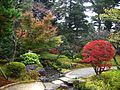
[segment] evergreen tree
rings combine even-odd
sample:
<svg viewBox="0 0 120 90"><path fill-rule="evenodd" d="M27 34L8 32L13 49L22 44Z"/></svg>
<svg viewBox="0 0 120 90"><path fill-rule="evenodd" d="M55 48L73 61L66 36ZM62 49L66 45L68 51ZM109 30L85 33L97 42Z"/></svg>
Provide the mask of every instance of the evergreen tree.
<svg viewBox="0 0 120 90"><path fill-rule="evenodd" d="M60 29L59 30L59 34L60 34L64 35L66 39L65 42L66 40L69 44L71 48L71 50L75 51L76 52L75 48L79 46L80 46L81 41L83 37L84 37L84 38L88 36L88 31L89 31L88 29L89 25L86 19L85 20L86 16L84 13L85 9L82 2L79 0L58 0L60 1L56 2L54 7L56 15L58 22L59 20L62 21L58 24Z"/></svg>
<svg viewBox="0 0 120 90"><path fill-rule="evenodd" d="M13 28L15 19L20 15L19 13L15 8L14 4L14 0L0 0L0 58L4 58L9 57L12 55L13 51L14 44L13 39L14 38L13 35L14 33Z"/></svg>

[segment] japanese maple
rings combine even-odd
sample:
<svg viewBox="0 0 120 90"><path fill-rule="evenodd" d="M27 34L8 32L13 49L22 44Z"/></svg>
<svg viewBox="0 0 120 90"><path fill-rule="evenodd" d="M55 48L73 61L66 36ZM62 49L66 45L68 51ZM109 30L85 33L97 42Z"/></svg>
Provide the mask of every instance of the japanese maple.
<svg viewBox="0 0 120 90"><path fill-rule="evenodd" d="M94 40L96 41L92 41L88 43L83 47L82 54L83 58L82 62L84 62L90 64L91 64L95 71L96 75L100 75L105 69L109 69L111 66L108 61L110 61L113 57L115 53L115 50L111 43L107 42L109 41L101 40Z"/></svg>

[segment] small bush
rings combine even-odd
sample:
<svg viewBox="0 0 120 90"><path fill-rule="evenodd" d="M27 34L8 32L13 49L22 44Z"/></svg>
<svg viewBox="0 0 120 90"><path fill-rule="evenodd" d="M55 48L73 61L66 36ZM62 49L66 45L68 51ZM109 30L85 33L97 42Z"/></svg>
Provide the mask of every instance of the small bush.
<svg viewBox="0 0 120 90"><path fill-rule="evenodd" d="M26 74L28 75L32 78L31 79L37 80L38 79L40 75L37 71L33 70L32 70Z"/></svg>
<svg viewBox="0 0 120 90"><path fill-rule="evenodd" d="M106 85L107 84L108 86L108 83L110 87L111 85L111 90L120 90L120 70L111 70L113 71L109 71L102 74L103 78L103 79Z"/></svg>
<svg viewBox="0 0 120 90"><path fill-rule="evenodd" d="M56 60L58 56L58 55L45 52L41 54L41 58L43 59L50 60Z"/></svg>
<svg viewBox="0 0 120 90"><path fill-rule="evenodd" d="M105 83L101 80L95 81L97 80L93 81L87 81L85 85L85 88L89 90L105 90L106 88L104 87L106 87Z"/></svg>
<svg viewBox="0 0 120 90"><path fill-rule="evenodd" d="M38 55L35 53L27 52L29 53L26 53L20 56L20 57L22 61L20 62L22 62L26 65L31 64L37 64L41 66L42 66L40 62L39 61L39 55Z"/></svg>
<svg viewBox="0 0 120 90"><path fill-rule="evenodd" d="M89 90L85 88L85 83L82 82L81 84L78 80L75 80L73 83L73 87L78 90Z"/></svg>
<svg viewBox="0 0 120 90"><path fill-rule="evenodd" d="M20 77L23 73L24 75L26 71L26 68L24 64L19 62L9 62L11 63L7 63L5 66L5 70L7 77L16 78Z"/></svg>

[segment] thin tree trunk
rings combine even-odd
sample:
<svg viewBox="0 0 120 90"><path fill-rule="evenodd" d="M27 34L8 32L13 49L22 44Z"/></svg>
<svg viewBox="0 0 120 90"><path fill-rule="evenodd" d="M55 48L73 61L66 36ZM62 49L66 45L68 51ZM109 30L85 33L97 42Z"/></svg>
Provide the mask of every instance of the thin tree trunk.
<svg viewBox="0 0 120 90"><path fill-rule="evenodd" d="M1 67L0 66L0 70L5 79L8 79Z"/></svg>

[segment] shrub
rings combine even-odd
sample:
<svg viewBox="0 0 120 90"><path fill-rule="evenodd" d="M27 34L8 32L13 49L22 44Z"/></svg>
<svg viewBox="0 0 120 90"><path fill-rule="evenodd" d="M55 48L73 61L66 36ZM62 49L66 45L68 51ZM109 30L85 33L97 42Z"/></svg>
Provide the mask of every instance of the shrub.
<svg viewBox="0 0 120 90"><path fill-rule="evenodd" d="M58 55L53 54L46 52L42 53L41 54L41 58L43 59L52 60L56 60L58 56Z"/></svg>
<svg viewBox="0 0 120 90"><path fill-rule="evenodd" d="M105 90L106 87L104 82L101 80L97 80L99 81L96 80L94 81L87 81L85 85L85 88L88 90Z"/></svg>
<svg viewBox="0 0 120 90"><path fill-rule="evenodd" d="M32 78L31 79L37 80L38 79L40 75L37 71L33 70L32 70L26 74L28 75Z"/></svg>
<svg viewBox="0 0 120 90"><path fill-rule="evenodd" d="M95 71L96 75L100 75L107 67L109 69L111 66L111 64L107 64L107 61L110 61L113 57L115 53L115 49L113 48L112 44L111 44L108 42L104 40L94 40L96 41L92 41L86 44L83 48L82 54L83 58L82 62L88 63L91 64Z"/></svg>
<svg viewBox="0 0 120 90"><path fill-rule="evenodd" d="M103 79L105 83L106 84L110 86L111 86L111 90L120 90L120 70L112 70L107 72L106 72L102 74Z"/></svg>
<svg viewBox="0 0 120 90"><path fill-rule="evenodd" d="M85 88L85 82L81 82L81 83L77 80L76 79L73 83L73 87L78 90L89 90Z"/></svg>
<svg viewBox="0 0 120 90"><path fill-rule="evenodd" d="M17 78L21 76L23 74L25 74L26 70L26 68L24 64L19 62L12 62L8 63L5 65L6 73L7 76L13 78Z"/></svg>
<svg viewBox="0 0 120 90"><path fill-rule="evenodd" d="M26 53L20 56L22 60L21 63L22 61L25 65L32 64L37 64L41 66L42 66L40 62L39 61L39 55L38 55L35 53L27 52L29 53Z"/></svg>

